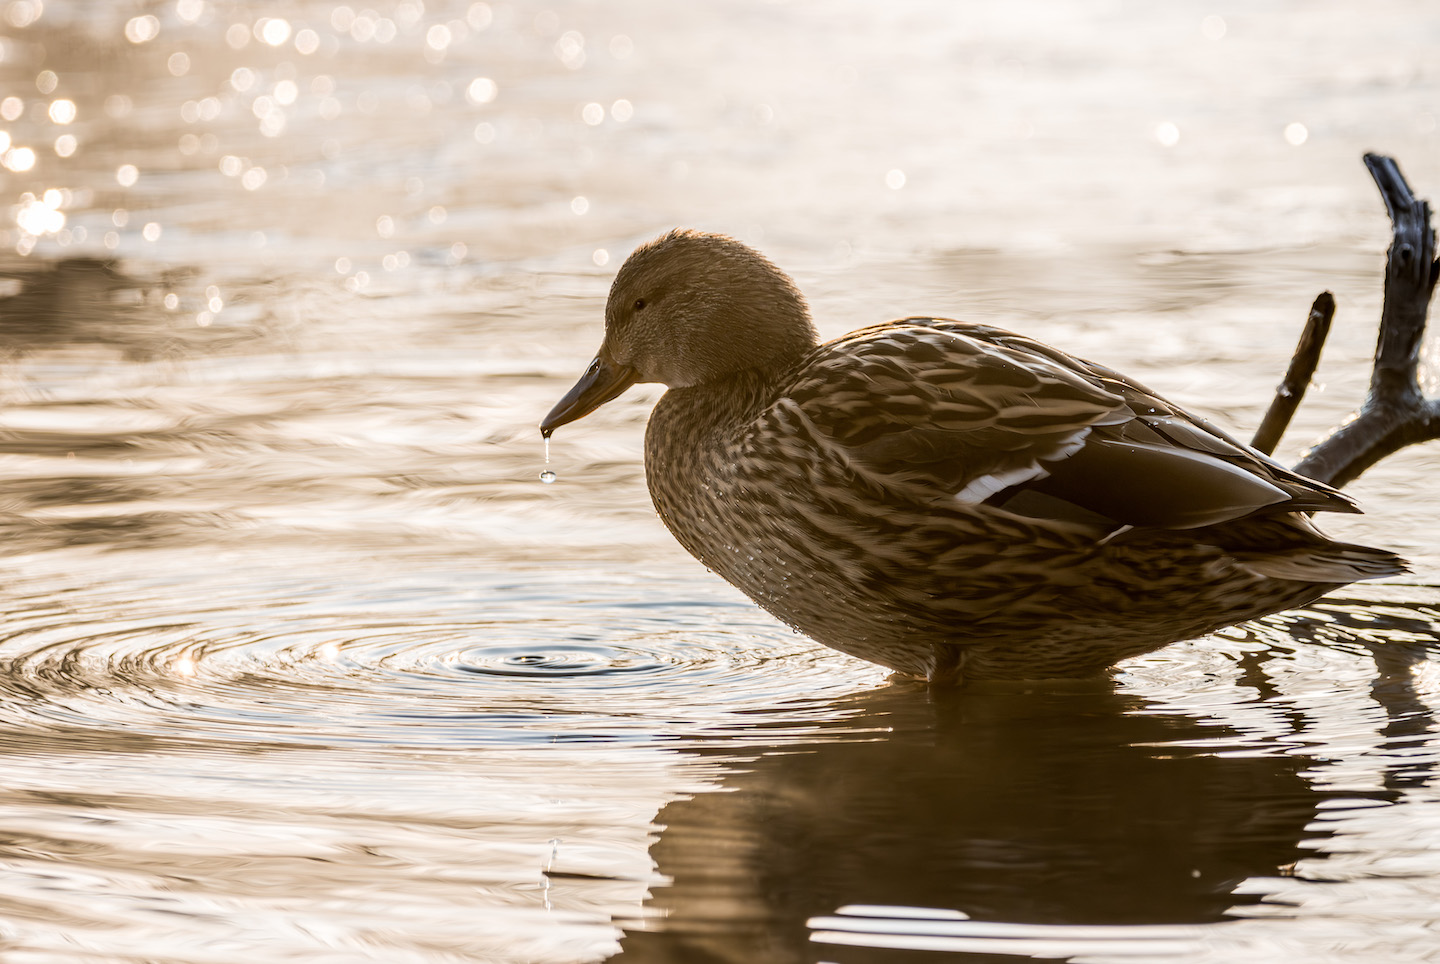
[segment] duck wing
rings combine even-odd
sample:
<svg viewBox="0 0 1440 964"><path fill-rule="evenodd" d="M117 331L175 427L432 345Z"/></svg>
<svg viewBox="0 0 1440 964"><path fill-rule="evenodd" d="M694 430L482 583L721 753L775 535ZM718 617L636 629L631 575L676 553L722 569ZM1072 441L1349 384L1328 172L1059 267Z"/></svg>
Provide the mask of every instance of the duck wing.
<svg viewBox="0 0 1440 964"><path fill-rule="evenodd" d="M777 405L793 406L813 428L817 441L859 477L912 499L989 505L1029 517L1109 529L1135 525L1183 529L1223 523L1259 512L1358 511L1348 498L1329 487L1296 474L1120 374L1002 329L937 319L912 318L854 332L815 350Z"/></svg>

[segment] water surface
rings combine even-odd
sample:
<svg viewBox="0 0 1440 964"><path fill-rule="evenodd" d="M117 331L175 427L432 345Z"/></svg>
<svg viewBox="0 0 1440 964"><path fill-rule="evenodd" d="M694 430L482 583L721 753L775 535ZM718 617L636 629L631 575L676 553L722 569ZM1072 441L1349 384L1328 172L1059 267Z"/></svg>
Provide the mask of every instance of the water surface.
<svg viewBox="0 0 1440 964"><path fill-rule="evenodd" d="M1433 957L1440 884L1435 728L1440 522L1434 446L1401 453L1354 484L1368 514L1328 528L1412 557L1415 575L1124 663L1110 681L931 692L793 635L683 554L655 519L644 490L640 435L656 390L642 387L555 437L547 486L536 423L592 356L609 277L634 244L678 223L729 232L760 246L798 278L826 335L903 314L942 314L1010 326L1124 370L1246 435L1257 424L1315 293L1335 291L1338 323L1317 383L1280 455L1289 460L1355 407L1367 377L1388 226L1358 158L1365 149L1393 153L1422 195L1437 192L1438 19L1421 2L1141 8L1121 2L964 5L375 2L93 4L15 0L0 5L0 483L0 600L0 947L6 960L48 962L826 961L996 960L1395 961Z"/></svg>

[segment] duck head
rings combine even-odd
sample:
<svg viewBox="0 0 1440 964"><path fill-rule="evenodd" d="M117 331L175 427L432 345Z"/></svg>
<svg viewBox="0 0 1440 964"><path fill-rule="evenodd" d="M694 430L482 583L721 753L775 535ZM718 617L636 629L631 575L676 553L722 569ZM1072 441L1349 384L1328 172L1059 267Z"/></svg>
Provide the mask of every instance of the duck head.
<svg viewBox="0 0 1440 964"><path fill-rule="evenodd" d="M602 347L582 377L541 422L540 429L547 438L558 426L579 419L641 381L659 383L676 390L720 379L746 369L781 368L802 356L818 342L805 300L791 279L757 251L727 236L688 230L674 230L638 248L624 263L611 286L605 313L606 329Z"/></svg>

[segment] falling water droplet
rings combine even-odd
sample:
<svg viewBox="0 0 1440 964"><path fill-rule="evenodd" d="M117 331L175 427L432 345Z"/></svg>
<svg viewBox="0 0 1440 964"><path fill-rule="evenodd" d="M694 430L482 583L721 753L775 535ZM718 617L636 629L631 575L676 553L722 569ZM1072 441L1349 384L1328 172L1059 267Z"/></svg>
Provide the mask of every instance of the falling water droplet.
<svg viewBox="0 0 1440 964"><path fill-rule="evenodd" d="M550 484L556 481L557 477L556 473L548 468L550 457L550 440L549 436L545 436L544 440L545 454L545 463L547 467L540 473L539 478L544 484Z"/></svg>
<svg viewBox="0 0 1440 964"><path fill-rule="evenodd" d="M545 909L548 911L552 909L550 901L550 874L555 860L558 854L558 848L561 841L557 838L552 838L549 842L551 846L551 853L542 874L542 895Z"/></svg>

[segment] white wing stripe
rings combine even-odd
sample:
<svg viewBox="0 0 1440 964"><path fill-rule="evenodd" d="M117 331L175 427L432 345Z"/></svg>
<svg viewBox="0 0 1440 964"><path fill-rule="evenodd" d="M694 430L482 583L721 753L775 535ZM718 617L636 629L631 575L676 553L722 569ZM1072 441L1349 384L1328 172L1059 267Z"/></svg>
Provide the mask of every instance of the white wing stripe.
<svg viewBox="0 0 1440 964"><path fill-rule="evenodd" d="M1049 473L1038 463L1009 470L980 476L969 483L953 497L962 504L979 504L998 492L1015 485L1045 477Z"/></svg>

